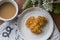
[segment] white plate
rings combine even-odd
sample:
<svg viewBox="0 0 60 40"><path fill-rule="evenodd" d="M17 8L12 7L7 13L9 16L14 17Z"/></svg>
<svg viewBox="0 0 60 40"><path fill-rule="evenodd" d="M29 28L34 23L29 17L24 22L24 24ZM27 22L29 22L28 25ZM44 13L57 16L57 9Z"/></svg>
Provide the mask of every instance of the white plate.
<svg viewBox="0 0 60 40"><path fill-rule="evenodd" d="M49 38L53 31L53 22L52 18L48 12L41 8L37 7L33 7L28 9L27 9L24 11L22 13L19 17L18 21L18 25L21 33L24 35L24 39L27 40L47 40ZM42 33L38 35L32 33L29 29L29 27L28 29L25 25L25 23L28 17L29 18L31 16L35 16L35 17L39 16L43 16L46 17L46 18L48 21L47 25L42 29Z"/></svg>

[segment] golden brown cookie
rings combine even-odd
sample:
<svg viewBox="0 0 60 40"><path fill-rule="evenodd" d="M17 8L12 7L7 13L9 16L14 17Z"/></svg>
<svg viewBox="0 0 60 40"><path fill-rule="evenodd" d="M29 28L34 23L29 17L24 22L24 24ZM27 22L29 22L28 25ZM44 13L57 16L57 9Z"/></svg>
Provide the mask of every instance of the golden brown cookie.
<svg viewBox="0 0 60 40"><path fill-rule="evenodd" d="M32 16L28 18L26 22L26 26L29 27L31 26L32 23L33 25L35 18L36 17Z"/></svg>
<svg viewBox="0 0 60 40"><path fill-rule="evenodd" d="M35 34L39 34L43 31L41 30L43 27L47 22L46 18L42 16L38 16L36 19L34 16L32 16L28 18L26 22L26 25L29 29L30 27L31 32Z"/></svg>

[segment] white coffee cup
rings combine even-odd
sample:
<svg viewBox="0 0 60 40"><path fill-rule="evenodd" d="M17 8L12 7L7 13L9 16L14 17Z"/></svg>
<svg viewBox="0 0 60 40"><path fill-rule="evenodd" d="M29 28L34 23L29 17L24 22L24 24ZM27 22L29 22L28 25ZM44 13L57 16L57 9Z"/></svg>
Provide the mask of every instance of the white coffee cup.
<svg viewBox="0 0 60 40"><path fill-rule="evenodd" d="M13 0L1 0L0 3L0 5L4 3L5 2L7 2L11 3L15 6L16 10L16 11L15 15L11 18L7 19L0 17L0 20L7 21L12 20L17 16L18 12L18 7L17 3Z"/></svg>

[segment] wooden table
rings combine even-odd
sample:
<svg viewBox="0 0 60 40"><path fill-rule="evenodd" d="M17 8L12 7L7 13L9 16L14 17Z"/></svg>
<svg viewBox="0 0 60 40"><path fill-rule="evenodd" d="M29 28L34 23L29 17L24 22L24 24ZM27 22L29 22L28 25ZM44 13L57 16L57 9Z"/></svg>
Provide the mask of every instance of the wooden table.
<svg viewBox="0 0 60 40"><path fill-rule="evenodd" d="M56 23L57 27L59 30L60 32L60 14L55 14L50 12L50 13L53 18L55 23Z"/></svg>
<svg viewBox="0 0 60 40"><path fill-rule="evenodd" d="M60 15L57 15L51 12L50 13L53 18L55 23L56 23L57 27L59 30L60 32ZM24 4L25 0L16 0L17 3L19 7L19 12L21 13L23 11L22 6ZM0 20L0 23L4 22Z"/></svg>

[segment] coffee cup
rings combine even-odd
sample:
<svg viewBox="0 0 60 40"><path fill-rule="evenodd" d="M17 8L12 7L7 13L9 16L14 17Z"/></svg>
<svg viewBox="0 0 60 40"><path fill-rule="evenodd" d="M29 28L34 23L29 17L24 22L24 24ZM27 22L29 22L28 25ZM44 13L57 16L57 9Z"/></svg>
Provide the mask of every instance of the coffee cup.
<svg viewBox="0 0 60 40"><path fill-rule="evenodd" d="M1 13L1 15L0 15L0 20L3 20L3 21L10 21L10 20L13 20L18 15L18 6L17 3L14 0L2 0L0 1L0 7L2 4L6 3L6 2L11 3L12 5L14 5L15 8L16 10L15 14L11 18L3 18L4 16L3 17L1 15L3 15L3 12ZM4 15L6 15L7 17L11 15L7 15L4 13ZM9 8L7 11L10 10ZM8 7L6 8L7 9ZM13 11L11 10L13 12L14 10ZM7 5L9 5L7 4ZM12 9L12 8L11 9ZM1 9L0 9L1 10ZM3 11L3 10L2 11ZM5 11L4 12L5 12Z"/></svg>

